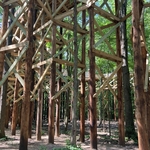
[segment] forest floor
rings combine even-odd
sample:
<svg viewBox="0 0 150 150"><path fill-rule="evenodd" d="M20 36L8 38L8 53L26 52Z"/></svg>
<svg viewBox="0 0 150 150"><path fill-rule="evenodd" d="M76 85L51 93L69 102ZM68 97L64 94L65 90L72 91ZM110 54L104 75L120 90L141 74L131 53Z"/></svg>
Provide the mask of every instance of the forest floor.
<svg viewBox="0 0 150 150"><path fill-rule="evenodd" d="M98 126L97 129L97 136L98 150L138 150L138 147L136 143L135 144L133 140L126 140L125 146L123 147L119 145L118 144L118 123L116 122L110 122L110 127L108 121L105 121L105 125ZM55 137L55 141L53 142L56 144L47 144L48 140L47 131L47 127L46 123L43 127L42 134L42 139L41 141L37 141L36 139L35 132L35 128L32 129L33 134L32 138L28 140L28 150L61 150L66 147L70 140L71 126L71 124L69 123L67 132L63 130L65 129L63 122L62 124L61 122L60 131L61 132L59 137ZM10 128L8 129L6 129L6 138L0 139L0 149L3 150L18 150L19 146L20 131L18 129L15 136L11 136ZM90 148L90 144L89 127L89 123L90 122L86 121L86 126L85 141L86 142L82 143L78 140L77 142L77 146L84 150L89 150ZM77 125L78 132L77 139L79 139L79 121Z"/></svg>

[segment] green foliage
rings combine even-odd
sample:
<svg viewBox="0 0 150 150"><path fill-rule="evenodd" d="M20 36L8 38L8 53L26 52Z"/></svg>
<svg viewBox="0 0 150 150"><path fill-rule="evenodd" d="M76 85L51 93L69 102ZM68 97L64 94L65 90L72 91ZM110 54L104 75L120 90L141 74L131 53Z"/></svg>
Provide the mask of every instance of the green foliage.
<svg viewBox="0 0 150 150"><path fill-rule="evenodd" d="M0 141L7 141L8 139L8 137L6 136L2 138L0 138Z"/></svg>
<svg viewBox="0 0 150 150"><path fill-rule="evenodd" d="M51 48L52 47L51 42L47 42L46 44L46 48Z"/></svg>
<svg viewBox="0 0 150 150"><path fill-rule="evenodd" d="M46 147L42 145L41 145L39 149L40 150L47 150L47 147Z"/></svg>

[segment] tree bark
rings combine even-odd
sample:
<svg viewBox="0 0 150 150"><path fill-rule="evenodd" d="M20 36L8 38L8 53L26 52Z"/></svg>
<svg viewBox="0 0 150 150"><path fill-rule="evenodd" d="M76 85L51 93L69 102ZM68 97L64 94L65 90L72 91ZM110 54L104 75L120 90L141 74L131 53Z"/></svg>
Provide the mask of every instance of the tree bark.
<svg viewBox="0 0 150 150"><path fill-rule="evenodd" d="M141 48L140 37L140 26L139 22L140 18L140 2L143 2L140 0L133 0L132 3L132 16L133 32L133 36L132 38L133 42L134 60L134 66L135 84L135 99L136 113L136 117L138 129L138 138L139 150L148 150L149 148L148 138L147 133L145 117L146 117L145 108L145 103L146 103L144 91L144 78L143 65Z"/></svg>
<svg viewBox="0 0 150 150"><path fill-rule="evenodd" d="M123 92L125 107L125 133L126 137L130 138L134 138L135 141L136 135L134 124L133 110L132 103L131 94L130 81L130 77L128 63L128 57L127 40L126 25L126 21L125 21L121 23L120 28L120 32L121 50L121 55L123 59L122 71L123 77ZM120 14L121 18L125 17L126 15L127 0L125 0L120 11Z"/></svg>
<svg viewBox="0 0 150 150"><path fill-rule="evenodd" d="M119 135L119 144L124 146L125 144L125 140L124 125L124 109L123 109L124 107L122 95L122 69L120 68L117 73L117 91L118 107L118 119ZM117 56L120 57L121 57L121 53L120 40L120 36L119 32L120 28L118 27L116 30L116 40ZM117 10L119 9L118 7L118 3L120 3L116 0L115 1L116 15L119 16L119 14L117 14ZM119 63L121 62L117 62L117 65L121 64Z"/></svg>
<svg viewBox="0 0 150 150"><path fill-rule="evenodd" d="M90 38L90 42L89 57L90 63L89 61L90 65L89 63L90 68L89 73L89 104L90 120L90 145L91 149L97 149L97 121L96 104L96 98L92 95L94 95L96 91L95 82L95 56L93 52L94 38L94 9L95 8L91 7L89 9L89 16L90 32L89 30Z"/></svg>
<svg viewBox="0 0 150 150"><path fill-rule="evenodd" d="M25 77L24 94L24 98L22 102L22 106L21 121L20 141L19 150L27 150L28 148L28 134L29 122L30 104L30 93L32 77L32 58L34 53L33 48L33 16L34 0L30 0L28 6L28 17L27 34L27 39L29 42L29 46L26 52L25 69Z"/></svg>

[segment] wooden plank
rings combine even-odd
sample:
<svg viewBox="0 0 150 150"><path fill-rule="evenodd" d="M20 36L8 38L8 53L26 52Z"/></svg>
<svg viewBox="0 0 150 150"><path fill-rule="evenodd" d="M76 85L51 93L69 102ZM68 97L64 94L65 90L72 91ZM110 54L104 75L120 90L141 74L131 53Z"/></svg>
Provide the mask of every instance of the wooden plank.
<svg viewBox="0 0 150 150"><path fill-rule="evenodd" d="M73 25L69 23L58 20L55 20L55 23L62 27L70 30L73 31ZM81 29L78 25L77 30L77 32L81 34L86 34L87 32L88 31Z"/></svg>
<svg viewBox="0 0 150 150"><path fill-rule="evenodd" d="M98 91L92 96L97 97L102 90L106 87L106 84L107 86L109 82L117 72L122 66L122 62L121 62L114 71L107 79L106 81L105 79L105 81Z"/></svg>
<svg viewBox="0 0 150 150"><path fill-rule="evenodd" d="M60 14L54 17L55 20L59 20L65 18L65 17L73 15L73 9L72 9L70 10L69 10L66 12ZM77 12L79 12L85 10L90 7L89 5L85 4L77 8ZM90 5L94 3L94 1L90 4Z"/></svg>
<svg viewBox="0 0 150 150"><path fill-rule="evenodd" d="M109 54L105 52L99 50L95 50L95 48L93 51L96 57L97 56L101 58L102 58L116 62L118 61L122 61L122 58L119 57L115 55Z"/></svg>
<svg viewBox="0 0 150 150"><path fill-rule="evenodd" d="M6 80L15 67L22 57L26 51L28 47L29 43L22 49L22 50L20 54L16 59L7 72L3 77L1 81L0 82L0 86L2 86L2 85Z"/></svg>
<svg viewBox="0 0 150 150"><path fill-rule="evenodd" d="M56 58L53 58L53 62L54 61L60 64L64 64L70 66L74 66L73 62L68 61ZM80 63L78 63L78 67L80 68L84 68L86 66Z"/></svg>
<svg viewBox="0 0 150 150"><path fill-rule="evenodd" d="M53 21L52 23L52 20L47 21L44 25L41 26L33 32L33 36L34 35L38 33L42 30L46 28L48 26L52 25Z"/></svg>
<svg viewBox="0 0 150 150"><path fill-rule="evenodd" d="M115 31L118 26L119 28L120 22L118 22L115 26L110 29L110 31L105 34L94 46L95 49L100 43L101 43L109 36Z"/></svg>
<svg viewBox="0 0 150 150"><path fill-rule="evenodd" d="M52 63L52 58L50 58L48 59L43 61L36 64L32 65L32 69L37 68L38 68L43 65Z"/></svg>
<svg viewBox="0 0 150 150"><path fill-rule="evenodd" d="M26 40L25 42L21 42L17 44L14 44L3 47L0 48L0 52L6 51L19 50L18 48L21 47L23 47L27 45L28 43Z"/></svg>

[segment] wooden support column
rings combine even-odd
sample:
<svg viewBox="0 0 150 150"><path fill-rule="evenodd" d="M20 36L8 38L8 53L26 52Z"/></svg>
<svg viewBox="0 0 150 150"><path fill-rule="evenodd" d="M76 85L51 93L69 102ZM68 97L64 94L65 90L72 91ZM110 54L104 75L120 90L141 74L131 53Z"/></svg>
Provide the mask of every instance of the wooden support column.
<svg viewBox="0 0 150 150"><path fill-rule="evenodd" d="M3 99L3 88L0 88L0 138L4 137L5 135L5 115L6 101L7 100ZM3 36L7 30L8 17L9 7L7 6L5 6L3 11L3 15L2 30L2 35L0 36ZM0 52L0 80L2 80L3 71L4 63L5 52ZM1 45L0 46L5 46L6 42L5 42Z"/></svg>
<svg viewBox="0 0 150 150"><path fill-rule="evenodd" d="M28 148L28 133L29 123L30 105L30 93L32 77L32 58L34 53L33 48L33 14L34 0L30 0L28 6L28 16L27 34L27 39L29 42L29 46L26 52L25 67L25 78L24 93L24 97L22 103L21 123L20 141L19 150L27 150Z"/></svg>
<svg viewBox="0 0 150 150"><path fill-rule="evenodd" d="M91 149L97 149L97 120L96 103L96 97L92 96L94 95L96 91L95 82L95 56L93 52L94 38L94 9L95 8L91 7L89 9L89 21L90 27L89 31L90 37L89 41L90 41L89 58L90 63L89 68L90 66L89 75L89 103L90 119L90 145Z"/></svg>
<svg viewBox="0 0 150 150"><path fill-rule="evenodd" d="M73 31L74 45L74 60L73 75L73 89L72 94L73 92L72 107L72 122L71 137L71 143L72 145L76 145L76 138L77 130L76 132L77 128L77 121L76 123L77 119L77 109L78 93L78 79L77 75L78 71L78 50L77 35L77 2L78 1L74 0L74 14L73 18L74 26L73 24L74 33Z"/></svg>
<svg viewBox="0 0 150 150"><path fill-rule="evenodd" d="M49 118L48 133L48 142L53 144L54 142L54 105L55 103L53 99L52 98L55 94L55 89L56 73L56 62L53 61L50 66L50 86L49 101ZM52 57L56 52L56 26L54 23L52 26ZM52 12L55 12L56 8L56 0L52 0Z"/></svg>
<svg viewBox="0 0 150 150"><path fill-rule="evenodd" d="M85 78L85 71L81 76L81 91L80 106L80 141L83 142L85 141L85 87L86 83ZM85 60L86 50L86 38L84 37L82 41L82 64L86 65L85 64ZM86 21L86 11L84 11L86 10L82 11L82 25L85 30L85 26L84 28Z"/></svg>
<svg viewBox="0 0 150 150"><path fill-rule="evenodd" d="M124 124L124 106L123 102L122 87L122 68L120 68L117 73L117 91L118 107L118 120L119 136L119 144L123 146L125 145L125 139ZM121 58L121 53L120 40L120 36L119 31L120 33L120 29L121 28L117 27L116 32L116 42L117 56ZM118 0L115 0L116 13L119 8L118 7ZM121 62L117 62L117 67L120 63ZM117 16L119 15L117 14L116 14Z"/></svg>
<svg viewBox="0 0 150 150"><path fill-rule="evenodd" d="M7 102L7 95L8 83L8 79L4 82L3 87L3 98L5 98L6 104L6 110L5 114L6 112L5 121L5 126L7 129L9 125L10 115L11 117L10 112L10 101L8 100ZM8 36L7 41L7 45L8 45L12 44L12 40L13 32L12 30ZM4 74L9 70L9 66L6 61L5 59L4 68ZM13 21L12 18L11 20L10 18L8 22L8 23L10 27ZM11 54L9 53L7 53L4 55L8 57L6 58L10 58L11 56ZM11 9L12 14L14 14L14 10L16 9L12 8Z"/></svg>
<svg viewBox="0 0 150 150"><path fill-rule="evenodd" d="M61 96L59 95L56 102L56 122L55 131L55 135L58 136L60 135L60 123L59 125L60 119L60 106ZM60 91L61 89L61 85L62 83L61 78L60 78L57 83L57 91ZM62 70L62 64L59 64L58 70L61 72ZM63 33L63 29L64 28L60 27L60 32L61 36ZM59 59L62 59L62 54L60 54ZM60 52L62 49L61 47ZM61 41L62 43L62 40Z"/></svg>
<svg viewBox="0 0 150 150"><path fill-rule="evenodd" d="M37 111L37 115L36 128L36 138L37 140L41 140L42 130L42 113L43 97L43 82L42 80L39 86L38 93ZM40 59L40 61L41 63L44 59L44 44L45 44L44 42L40 49L40 57L41 55ZM43 75L44 69L43 67L45 66L43 64L41 67L40 65L39 73L39 77L41 77ZM45 15L43 12L41 20L41 27L44 23L45 19ZM42 32L41 39L41 41L44 35L44 30Z"/></svg>
<svg viewBox="0 0 150 150"><path fill-rule="evenodd" d="M12 114L12 120L11 129L11 133L12 135L16 135L16 127L17 123L18 111L18 102L15 101L19 98L18 94L20 86L19 88L19 82L17 78L15 78L15 82L14 95L13 107ZM20 68L20 64L18 62L17 68L17 72ZM18 54L19 56L19 53Z"/></svg>
<svg viewBox="0 0 150 150"><path fill-rule="evenodd" d="M133 42L134 60L134 66L135 84L135 100L136 112L136 116L138 132L138 140L139 150L147 150L149 149L149 145L147 133L146 127L145 114L146 116L145 110L145 106L146 100L144 92L144 76L143 65L141 48L140 35L140 1L142 4L142 0L132 0L132 16L133 32L133 36L132 38Z"/></svg>

